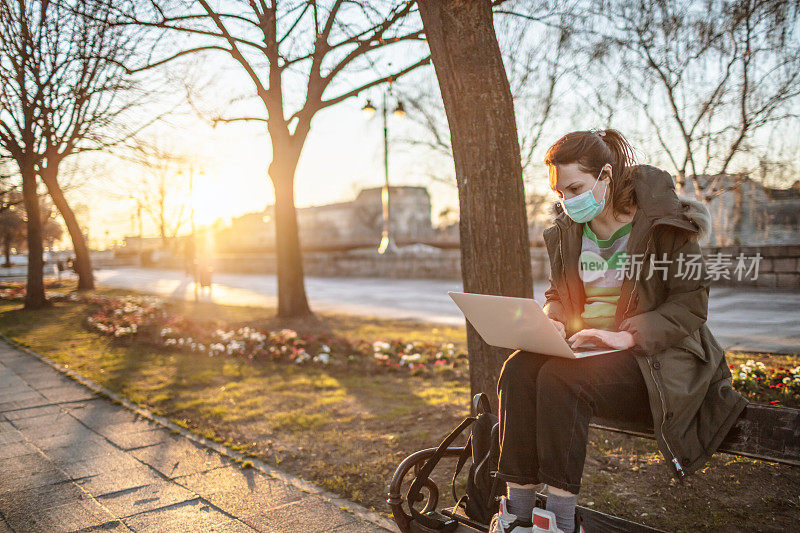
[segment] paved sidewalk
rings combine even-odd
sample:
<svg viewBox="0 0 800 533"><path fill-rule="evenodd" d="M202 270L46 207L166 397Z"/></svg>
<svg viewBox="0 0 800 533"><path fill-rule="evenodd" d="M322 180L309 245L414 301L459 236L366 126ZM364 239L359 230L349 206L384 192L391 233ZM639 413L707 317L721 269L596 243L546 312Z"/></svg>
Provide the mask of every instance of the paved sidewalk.
<svg viewBox="0 0 800 533"><path fill-rule="evenodd" d="M356 512L343 510L341 502L328 500L314 491L301 490L302 482L291 483L291 476L266 474L254 469L243 469L231 459L206 448L92 392L30 354L0 342L0 531L35 532L101 531L336 532L359 533L388 531L365 518L364 510L352 505Z"/></svg>

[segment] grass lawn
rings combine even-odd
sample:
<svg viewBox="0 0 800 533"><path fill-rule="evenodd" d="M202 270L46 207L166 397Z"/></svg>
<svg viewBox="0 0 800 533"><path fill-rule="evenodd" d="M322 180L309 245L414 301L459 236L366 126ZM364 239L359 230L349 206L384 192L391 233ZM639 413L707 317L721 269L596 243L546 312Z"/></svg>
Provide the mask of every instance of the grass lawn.
<svg viewBox="0 0 800 533"><path fill-rule="evenodd" d="M0 301L0 330L14 340L72 368L108 388L207 437L217 440L386 514L385 493L393 471L403 457L419 449L433 446L469 412L469 378L443 374L411 375L404 371L293 365L279 362L223 358L151 348L125 340L114 340L84 328L87 304L64 302L41 312L23 312L20 302ZM790 530L800 518L800 469L718 454L706 469L682 482L670 482L665 464L652 441L592 430L579 502L613 514L672 531L700 531L749 522L757 531ZM302 333L328 331L344 336L378 340L391 338L464 344L464 329L401 321L327 314L305 321L278 321L270 309L173 302L169 311L271 329L290 328ZM799 357L728 353L729 364L756 358L771 366L798 365ZM438 476L443 481L451 471L452 463L444 463ZM128 294L117 290L100 290L109 295Z"/></svg>

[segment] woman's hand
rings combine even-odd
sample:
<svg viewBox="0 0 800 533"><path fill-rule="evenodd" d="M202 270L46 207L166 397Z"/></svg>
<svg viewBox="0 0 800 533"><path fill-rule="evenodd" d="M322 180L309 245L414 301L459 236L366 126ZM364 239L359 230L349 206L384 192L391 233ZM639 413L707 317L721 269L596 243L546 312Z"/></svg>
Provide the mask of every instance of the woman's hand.
<svg viewBox="0 0 800 533"><path fill-rule="evenodd" d="M606 346L610 348L622 350L633 347L635 344L632 334L627 331L621 331L615 332L592 328L582 330L571 336L568 340L571 344L571 348L576 348L582 345L590 342L601 346Z"/></svg>
<svg viewBox="0 0 800 533"><path fill-rule="evenodd" d="M562 337L566 338L566 334L565 327L563 323L557 320L548 317Z"/></svg>

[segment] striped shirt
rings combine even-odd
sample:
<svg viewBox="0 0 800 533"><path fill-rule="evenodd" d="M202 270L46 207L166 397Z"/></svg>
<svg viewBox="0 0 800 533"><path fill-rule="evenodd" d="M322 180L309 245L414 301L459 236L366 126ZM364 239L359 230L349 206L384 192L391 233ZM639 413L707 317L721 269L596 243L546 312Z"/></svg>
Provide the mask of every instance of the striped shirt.
<svg viewBox="0 0 800 533"><path fill-rule="evenodd" d="M599 239L591 229L588 224L584 224L581 252L579 260L579 269L586 296L586 301L582 315L585 328L594 328L615 331L614 319L623 279L628 238L632 228L632 221L617 229L607 240Z"/></svg>

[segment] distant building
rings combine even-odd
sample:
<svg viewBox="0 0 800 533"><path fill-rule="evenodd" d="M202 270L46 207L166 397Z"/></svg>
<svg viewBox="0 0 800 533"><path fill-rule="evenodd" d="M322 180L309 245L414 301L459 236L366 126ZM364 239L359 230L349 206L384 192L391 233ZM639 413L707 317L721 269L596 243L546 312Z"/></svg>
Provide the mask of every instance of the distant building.
<svg viewBox="0 0 800 533"><path fill-rule="evenodd" d="M300 239L302 248L325 249L340 247L377 246L380 240L383 226L381 194L381 187L360 190L355 200L296 209ZM394 186L389 188L391 232L399 244L431 240L434 234L431 219L431 205L429 193L425 187L411 186ZM235 251L273 249L275 245L275 217L274 206L268 206L263 212L249 213L233 219L230 226L216 232L217 250Z"/></svg>
<svg viewBox="0 0 800 533"><path fill-rule="evenodd" d="M741 174L725 174L715 176L703 175L697 177L698 183L704 190L711 185L712 190L706 192L721 191L709 204L713 222L714 235L710 244L723 245L749 245L800 244L800 179L787 189L770 188ZM694 184L688 180L683 194L690 196L694 193Z"/></svg>
<svg viewBox="0 0 800 533"><path fill-rule="evenodd" d="M157 250L163 248L163 243L161 237L150 237L128 236L124 236L123 241L125 250L140 251Z"/></svg>

